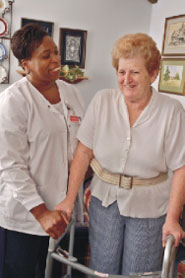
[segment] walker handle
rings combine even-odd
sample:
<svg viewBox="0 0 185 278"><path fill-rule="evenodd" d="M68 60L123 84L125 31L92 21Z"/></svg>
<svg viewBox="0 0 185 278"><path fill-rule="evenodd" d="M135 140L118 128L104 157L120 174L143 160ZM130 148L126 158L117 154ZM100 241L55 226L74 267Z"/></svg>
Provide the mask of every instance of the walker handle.
<svg viewBox="0 0 185 278"><path fill-rule="evenodd" d="M174 270L175 260L177 249L174 244L175 243L175 239L173 235L168 235L166 239L166 243L164 251L163 262L161 276L161 278L167 278L174 277L173 274Z"/></svg>

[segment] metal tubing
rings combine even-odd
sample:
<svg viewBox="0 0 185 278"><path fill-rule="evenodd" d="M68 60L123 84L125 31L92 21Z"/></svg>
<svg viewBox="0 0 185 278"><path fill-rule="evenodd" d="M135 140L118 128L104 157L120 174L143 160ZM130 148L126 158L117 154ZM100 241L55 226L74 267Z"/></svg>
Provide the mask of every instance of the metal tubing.
<svg viewBox="0 0 185 278"><path fill-rule="evenodd" d="M158 277L165 278L174 278L174 267L176 252L177 249L174 245L175 240L173 236L169 235L167 238L166 245L164 252L163 263L162 268L162 272L149 273L141 274L143 273L138 274L134 274L127 276L110 274L104 273L100 273L85 266L75 261L70 260L70 258L66 258L56 253L51 254L52 258L58 260L58 261L67 265L85 274L89 275L93 277L108 278L134 278L138 277L143 278L141 277L146 277L151 278L149 277L155 278L153 277L160 278Z"/></svg>
<svg viewBox="0 0 185 278"><path fill-rule="evenodd" d="M67 271L67 277L71 278L71 269L73 268L85 274L89 275L93 277L108 278L134 278L138 277L143 278L141 277L155 278L153 277L160 278L174 278L174 270L175 260L177 249L174 245L175 240L172 235L167 236L166 244L164 252L162 268L162 272L158 272L141 274L133 274L129 276L115 275L104 273L100 273L85 266L79 263L78 263L77 259L73 257L74 238L75 230L75 224L74 220L75 216L74 216L67 228L65 232L57 242L50 238L50 243L48 253L46 273L46 278L52 278L52 272L53 258L60 262L65 264L68 266ZM57 249L61 240L66 234L70 230L69 249L69 254L68 258L65 257L57 252ZM70 256L74 260L70 260Z"/></svg>
<svg viewBox="0 0 185 278"><path fill-rule="evenodd" d="M75 231L75 221L73 221L73 223L71 225L69 240L69 256L73 256L74 243ZM72 276L72 270L71 266L68 265L67 268L67 277L71 278ZM74 210L73 215L73 219L75 219L76 218L76 214Z"/></svg>
<svg viewBox="0 0 185 278"><path fill-rule="evenodd" d="M80 271L85 274L95 277L101 277L107 278L105 277L114 278L129 278L133 277L134 278L138 276L128 276L116 275L112 275L104 273L100 273L89 268L83 265L78 263L79 262L72 262L68 259L64 258L64 257L59 255L53 252L52 257L60 262L68 265L75 269Z"/></svg>
<svg viewBox="0 0 185 278"><path fill-rule="evenodd" d="M167 235L165 250L164 249L163 263L162 267L161 278L174 278L174 267L176 254L177 250L175 246L174 245L175 240L174 236L170 235L168 237Z"/></svg>
<svg viewBox="0 0 185 278"><path fill-rule="evenodd" d="M57 240L52 239L54 238L50 238L48 252L46 264L45 277L46 278L52 278L53 259L51 255L52 255L54 251L55 252L59 245L61 241L68 232L70 230L71 226L74 226L75 224L74 219L72 219L69 224L66 228L66 229L63 235Z"/></svg>
<svg viewBox="0 0 185 278"><path fill-rule="evenodd" d="M48 252L46 264L45 277L46 278L52 278L52 274L53 262L52 253L54 252L55 248L55 240L51 238L50 237Z"/></svg>

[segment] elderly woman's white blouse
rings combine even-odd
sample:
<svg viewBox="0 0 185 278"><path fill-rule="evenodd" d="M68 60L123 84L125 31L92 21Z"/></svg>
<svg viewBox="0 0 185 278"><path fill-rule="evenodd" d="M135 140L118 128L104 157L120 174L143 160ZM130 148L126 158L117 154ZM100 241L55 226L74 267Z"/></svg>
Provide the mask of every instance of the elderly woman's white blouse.
<svg viewBox="0 0 185 278"><path fill-rule="evenodd" d="M79 130L77 137L84 145L93 150L95 157L104 168L113 173L120 173L141 178L150 178L158 176L162 172L173 171L185 165L185 113L182 106L178 101L159 93L153 89L152 96L149 103L142 112L134 125L130 128L128 112L123 95L119 89L107 89L97 93L88 107L85 117ZM92 195L102 200L102 204L106 207L117 200L121 215L140 218L151 217L159 217L167 212L171 182L171 174L166 181L155 185L134 187L131 190L119 188L118 186L112 185L101 180L95 175L92 181Z"/></svg>

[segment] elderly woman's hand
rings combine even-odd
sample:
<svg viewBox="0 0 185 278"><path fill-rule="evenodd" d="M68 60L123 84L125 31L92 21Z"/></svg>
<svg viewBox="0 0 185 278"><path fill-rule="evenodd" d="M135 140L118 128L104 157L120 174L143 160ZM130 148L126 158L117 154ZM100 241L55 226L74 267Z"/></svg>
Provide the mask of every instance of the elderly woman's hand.
<svg viewBox="0 0 185 278"><path fill-rule="evenodd" d="M164 225L163 226L162 243L163 247L165 247L166 241L166 237L170 234L174 236L175 238L175 246L178 246L180 241L185 237L185 233L180 225L176 220L176 222L174 221L166 221Z"/></svg>
<svg viewBox="0 0 185 278"><path fill-rule="evenodd" d="M62 211L66 213L69 221L69 219L70 219L74 209L74 203L69 199L71 198L66 197L62 202L58 204L55 208L57 211Z"/></svg>
<svg viewBox="0 0 185 278"><path fill-rule="evenodd" d="M42 204L32 209L31 212L35 217L42 227L45 232L49 234L52 238L57 239L65 232L66 227L68 224L68 219L66 216L66 214L60 211L52 211L48 210L44 204Z"/></svg>

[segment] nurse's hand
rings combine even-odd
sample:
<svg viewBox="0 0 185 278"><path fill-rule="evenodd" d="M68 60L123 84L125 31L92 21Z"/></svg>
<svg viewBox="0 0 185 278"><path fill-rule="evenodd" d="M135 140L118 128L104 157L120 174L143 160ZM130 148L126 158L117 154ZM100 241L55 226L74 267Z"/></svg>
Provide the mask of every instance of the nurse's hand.
<svg viewBox="0 0 185 278"><path fill-rule="evenodd" d="M71 199L66 197L62 202L58 204L55 208L57 211L62 211L66 213L68 218L69 221L71 217L74 209L74 203L70 200Z"/></svg>
<svg viewBox="0 0 185 278"><path fill-rule="evenodd" d="M64 213L60 211L51 211L46 208L45 204L42 204L34 208L30 211L34 216L40 224L45 232L49 234L52 238L57 239L65 232L66 227L68 224L68 220L65 213Z"/></svg>

